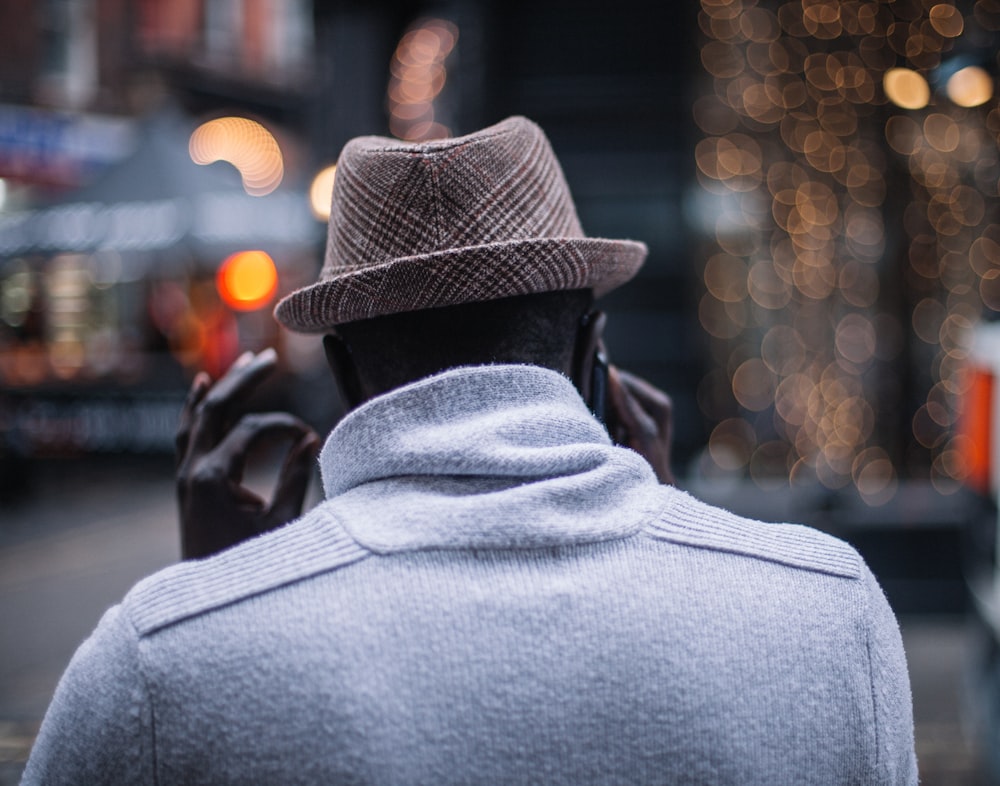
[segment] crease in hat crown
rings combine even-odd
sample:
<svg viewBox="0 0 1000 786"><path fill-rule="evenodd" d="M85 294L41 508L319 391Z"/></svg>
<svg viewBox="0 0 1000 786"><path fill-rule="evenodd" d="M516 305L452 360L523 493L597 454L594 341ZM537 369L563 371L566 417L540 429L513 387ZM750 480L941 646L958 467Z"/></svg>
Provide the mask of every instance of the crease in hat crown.
<svg viewBox="0 0 1000 786"><path fill-rule="evenodd" d="M325 259L318 282L290 294L277 304L276 318L289 329L320 333L338 324L388 314L560 289L593 288L598 296L631 278L645 259L646 247L634 241L585 237L563 172L542 129L526 118L514 117L468 136L412 144L384 137L357 137L346 144L340 156L332 200Z"/></svg>

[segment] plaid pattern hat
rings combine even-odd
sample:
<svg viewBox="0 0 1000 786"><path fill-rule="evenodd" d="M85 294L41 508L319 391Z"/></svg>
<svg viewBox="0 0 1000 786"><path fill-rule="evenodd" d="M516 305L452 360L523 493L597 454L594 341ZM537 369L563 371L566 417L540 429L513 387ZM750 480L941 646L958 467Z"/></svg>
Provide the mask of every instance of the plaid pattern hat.
<svg viewBox="0 0 1000 786"><path fill-rule="evenodd" d="M293 292L278 303L274 315L285 327L301 332L324 332L338 324L389 314L554 290L592 288L598 297L632 278L647 256L644 243L585 237L564 176L547 138L536 124L522 117L512 117L494 126L463 137L412 144L378 136L352 139L341 152L334 188L325 261L317 283Z"/></svg>

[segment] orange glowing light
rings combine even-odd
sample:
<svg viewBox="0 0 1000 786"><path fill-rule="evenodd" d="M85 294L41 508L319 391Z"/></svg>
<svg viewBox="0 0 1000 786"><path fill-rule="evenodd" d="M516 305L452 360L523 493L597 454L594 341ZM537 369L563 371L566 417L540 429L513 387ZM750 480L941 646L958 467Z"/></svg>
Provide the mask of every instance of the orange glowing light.
<svg viewBox="0 0 1000 786"><path fill-rule="evenodd" d="M985 70L978 66L968 66L954 73L947 82L946 87L947 94L954 103L963 107L974 107L984 104L993 97L993 80Z"/></svg>
<svg viewBox="0 0 1000 786"><path fill-rule="evenodd" d="M276 267L271 257L262 250L240 251L227 258L219 268L216 281L218 292L225 303L234 310L247 311L255 310L267 304L273 297L277 289L278 279Z"/></svg>
<svg viewBox="0 0 1000 786"><path fill-rule="evenodd" d="M995 380L992 374L981 368L971 367L967 369L968 379L968 391L965 395L959 423L960 434L965 438L961 443L964 449L964 459L967 471L966 483L975 490L985 493L989 491L990 479L990 456L992 451L991 436L992 422L991 413Z"/></svg>
<svg viewBox="0 0 1000 786"><path fill-rule="evenodd" d="M896 105L905 109L922 109L928 105L930 98L930 89L924 77L915 71L905 68L892 68L884 75L883 84L887 97Z"/></svg>

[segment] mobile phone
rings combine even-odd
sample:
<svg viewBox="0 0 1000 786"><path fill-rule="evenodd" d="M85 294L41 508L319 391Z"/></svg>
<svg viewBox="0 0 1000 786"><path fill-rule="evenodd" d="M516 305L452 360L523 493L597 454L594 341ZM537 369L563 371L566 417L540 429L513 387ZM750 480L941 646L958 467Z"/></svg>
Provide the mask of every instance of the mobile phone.
<svg viewBox="0 0 1000 786"><path fill-rule="evenodd" d="M605 352L600 348L595 351L591 371L590 401L588 402L590 409L602 424L606 424L607 420L608 390L608 359Z"/></svg>

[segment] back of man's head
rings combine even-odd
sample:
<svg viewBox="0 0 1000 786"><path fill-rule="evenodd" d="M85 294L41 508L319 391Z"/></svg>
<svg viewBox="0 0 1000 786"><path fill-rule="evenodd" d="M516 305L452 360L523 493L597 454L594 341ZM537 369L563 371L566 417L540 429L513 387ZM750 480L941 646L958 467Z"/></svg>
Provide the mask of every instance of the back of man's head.
<svg viewBox="0 0 1000 786"><path fill-rule="evenodd" d="M538 365L571 375L580 320L592 306L593 296L589 288L547 292L394 314L342 324L335 329L349 351L365 398L452 367L498 363L522 363Z"/></svg>

